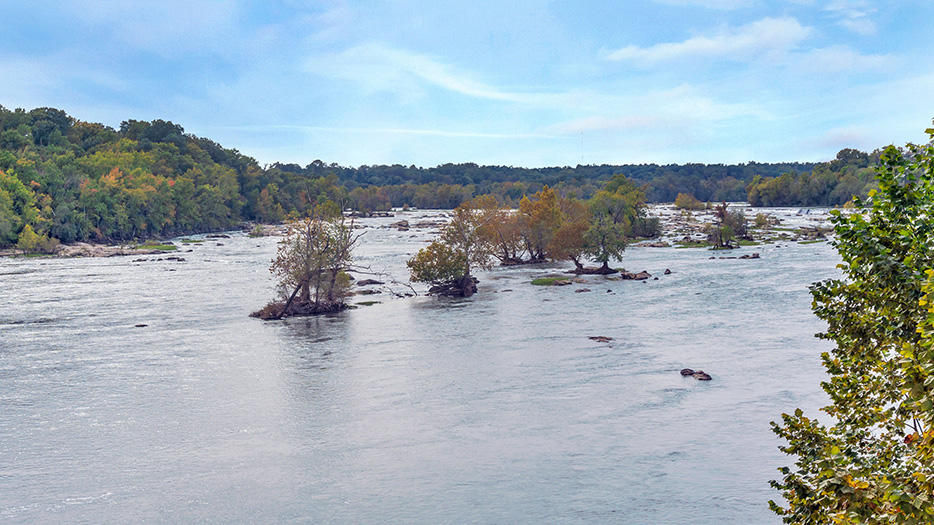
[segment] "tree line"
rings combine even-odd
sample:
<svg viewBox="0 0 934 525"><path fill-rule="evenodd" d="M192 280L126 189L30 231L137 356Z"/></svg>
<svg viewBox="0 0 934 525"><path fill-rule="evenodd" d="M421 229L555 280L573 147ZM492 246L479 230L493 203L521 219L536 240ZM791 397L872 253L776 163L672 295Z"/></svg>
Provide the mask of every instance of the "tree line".
<svg viewBox="0 0 934 525"><path fill-rule="evenodd" d="M328 202L365 213L403 206L453 209L479 195L492 194L501 204L517 208L524 197L549 188L564 198L589 199L600 192L603 184L620 172L642 188L647 202L670 202L682 191L705 201L754 200L756 205L834 203L866 189L865 174L846 157L843 170L832 162L826 167L806 163L717 165L605 165L541 168L447 164L431 168L398 165L345 167L316 160L304 167L293 164L259 165L255 159L208 139L187 133L181 125L162 120L122 122L119 128L77 120L58 108L7 109L0 105L0 248L18 245L24 249L50 250L58 242L93 241L112 242L232 228L244 221L278 222L310 215L316 207Z"/></svg>

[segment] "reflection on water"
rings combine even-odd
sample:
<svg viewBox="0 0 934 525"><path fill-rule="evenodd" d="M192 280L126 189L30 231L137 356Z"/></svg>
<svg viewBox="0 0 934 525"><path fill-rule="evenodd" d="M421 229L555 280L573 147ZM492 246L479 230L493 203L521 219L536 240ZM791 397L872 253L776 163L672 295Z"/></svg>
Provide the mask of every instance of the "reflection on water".
<svg viewBox="0 0 934 525"><path fill-rule="evenodd" d="M812 411L823 403L819 354L827 346L812 336L823 328L809 312L808 283L833 275L836 258L829 245L762 246L760 260L710 260L706 250L628 249L623 266L649 270L659 281L613 281L594 275L585 286L530 287L530 279L559 270L562 265L500 270L481 276L480 293L469 300L375 297L382 302L330 316L263 323L246 316L269 298L272 287L266 267L275 249L275 239L234 236L221 246L192 246L184 263L151 260L139 263L124 258L59 260L1 259L0 273L0 520L15 522L237 521L442 522L659 522L670 523L775 522L765 502L777 496L766 484L786 461L767 423L797 405ZM368 228L359 261L399 281L406 278L404 260L428 239L427 231L401 232ZM708 384L679 376L681 367L704 369L715 378ZM613 337L609 344L590 340L590 336ZM386 224L398 219L372 219L367 224Z"/></svg>

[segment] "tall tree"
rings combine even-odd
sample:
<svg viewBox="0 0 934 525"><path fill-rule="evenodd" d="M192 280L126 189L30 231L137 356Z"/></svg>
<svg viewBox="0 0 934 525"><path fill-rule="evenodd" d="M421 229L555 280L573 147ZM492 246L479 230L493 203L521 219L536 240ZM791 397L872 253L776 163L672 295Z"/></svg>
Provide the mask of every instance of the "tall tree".
<svg viewBox="0 0 934 525"><path fill-rule="evenodd" d="M770 501L771 507L788 523L931 523L934 518L934 310L934 287L931 280L934 254L934 149L930 143L924 146L908 145L904 152L890 146L883 152L877 174L878 192L870 192L868 202L857 201L860 211L849 216L833 211L843 278L820 282L812 286L814 313L829 325L820 337L834 342L835 348L821 356L830 379L822 384L832 403L823 409L832 419L827 425L804 415L800 408L792 414L783 414L781 424L772 423L774 431L789 443L781 449L796 458L795 466L781 468L783 479L771 482L785 497L784 506ZM934 142L934 128L926 131Z"/></svg>

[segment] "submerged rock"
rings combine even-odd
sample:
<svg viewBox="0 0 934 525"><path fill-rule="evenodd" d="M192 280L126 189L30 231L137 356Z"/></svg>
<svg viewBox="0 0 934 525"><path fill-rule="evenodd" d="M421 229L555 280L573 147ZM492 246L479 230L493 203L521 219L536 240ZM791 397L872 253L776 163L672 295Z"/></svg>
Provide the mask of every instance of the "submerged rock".
<svg viewBox="0 0 934 525"><path fill-rule="evenodd" d="M589 336L588 339L599 342L603 343L607 343L612 341L615 339L614 338L606 336Z"/></svg>

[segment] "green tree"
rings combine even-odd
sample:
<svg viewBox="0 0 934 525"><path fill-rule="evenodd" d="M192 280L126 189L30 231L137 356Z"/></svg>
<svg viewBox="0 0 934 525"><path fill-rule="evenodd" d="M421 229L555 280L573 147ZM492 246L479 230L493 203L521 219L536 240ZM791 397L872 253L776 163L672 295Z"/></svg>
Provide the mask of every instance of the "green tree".
<svg viewBox="0 0 934 525"><path fill-rule="evenodd" d="M476 292L476 281L470 271L475 268L490 268L496 247L488 231L489 222L499 215L490 213L482 198L466 202L455 208L451 221L443 228L439 239L417 253L407 264L411 271L411 280L415 282L427 282L433 285L428 293L469 297Z"/></svg>
<svg viewBox="0 0 934 525"><path fill-rule="evenodd" d="M702 210L705 208L705 204L690 194L686 193L678 193L678 194L674 202L675 206L680 209L695 210Z"/></svg>
<svg viewBox="0 0 934 525"><path fill-rule="evenodd" d="M788 523L931 523L934 519L934 319L932 273L934 257L934 149L930 143L924 146L908 145L904 152L890 146L884 151L877 174L878 192L871 192L867 202L857 201L859 212L847 215L834 211L835 245L842 259L843 278L816 283L811 289L815 314L829 325L820 337L834 342L835 348L821 356L830 379L822 384L832 403L823 409L832 419L826 425L804 415L800 409L782 416L782 424L773 423L773 430L788 442L781 450L797 458L794 467L782 467L782 479L771 483L785 498L784 506L770 501L771 507ZM934 128L926 130L934 142Z"/></svg>
<svg viewBox="0 0 934 525"><path fill-rule="evenodd" d="M40 250L42 238L37 234L36 234L31 225L28 224L24 226L19 234L16 246L17 248L25 253L34 253Z"/></svg>
<svg viewBox="0 0 934 525"><path fill-rule="evenodd" d="M584 235L584 243L585 253L601 264L600 273L611 273L615 271L609 268L610 259L620 260L628 242L628 237L632 236L634 223L641 217L641 208L644 204L644 190L622 174L617 174L604 185L603 189L595 193L588 203L590 208L592 217L590 227Z"/></svg>

